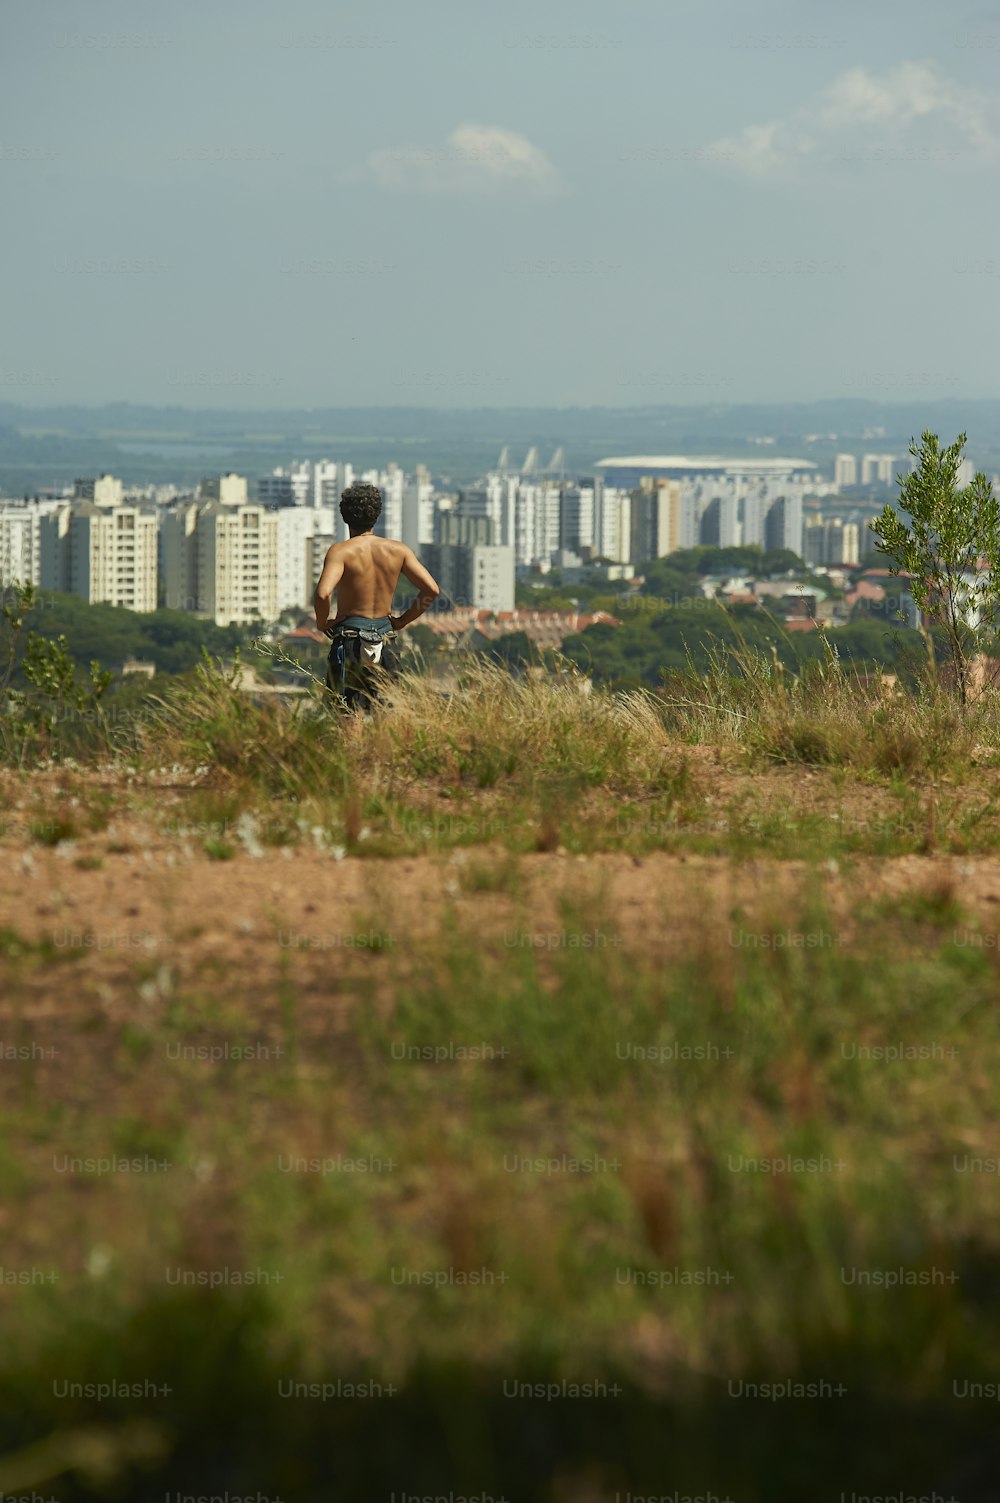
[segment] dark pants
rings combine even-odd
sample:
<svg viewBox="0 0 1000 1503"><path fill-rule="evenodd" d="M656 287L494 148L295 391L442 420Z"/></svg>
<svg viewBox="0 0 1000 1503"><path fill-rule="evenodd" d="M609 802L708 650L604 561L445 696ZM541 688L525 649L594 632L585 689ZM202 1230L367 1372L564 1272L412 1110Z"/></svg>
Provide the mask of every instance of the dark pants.
<svg viewBox="0 0 1000 1503"><path fill-rule="evenodd" d="M326 628L331 641L326 674L326 685L343 699L348 709L362 709L369 713L379 696L379 684L384 675L393 676L399 671L399 658L394 634L388 617L376 618L349 616ZM379 643L381 652L377 665L372 660Z"/></svg>

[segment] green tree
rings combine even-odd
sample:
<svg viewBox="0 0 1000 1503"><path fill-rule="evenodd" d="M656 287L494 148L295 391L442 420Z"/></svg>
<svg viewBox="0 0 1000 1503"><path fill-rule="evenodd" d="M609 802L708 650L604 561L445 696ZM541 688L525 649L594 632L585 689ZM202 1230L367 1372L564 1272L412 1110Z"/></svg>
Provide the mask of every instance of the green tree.
<svg viewBox="0 0 1000 1503"><path fill-rule="evenodd" d="M1000 504L986 475L978 471L967 487L959 488L958 475L967 435L962 432L954 443L941 449L937 435L924 430L920 445L911 442L909 453L917 460L917 469L900 480L899 512L889 504L870 525L893 573L910 575L910 592L918 609L941 627L962 705L968 704L973 659L995 635L1000 606Z"/></svg>

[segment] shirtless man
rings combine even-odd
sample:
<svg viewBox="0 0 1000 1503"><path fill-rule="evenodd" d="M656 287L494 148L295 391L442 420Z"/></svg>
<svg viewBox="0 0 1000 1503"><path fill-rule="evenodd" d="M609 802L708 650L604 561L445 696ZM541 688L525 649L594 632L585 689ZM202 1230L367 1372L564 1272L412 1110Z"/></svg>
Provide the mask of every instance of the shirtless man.
<svg viewBox="0 0 1000 1503"><path fill-rule="evenodd" d="M393 644L393 635L415 621L441 593L438 584L403 542L374 536L371 531L381 512L381 494L377 486L358 482L342 492L340 511L350 530L350 539L330 546L313 598L317 625L332 641L326 677L327 685L345 699L348 707L371 710L379 669L391 674L399 667ZM400 573L418 589L418 596L405 612L395 617L389 613ZM330 604L335 592L337 597L337 616L330 622Z"/></svg>

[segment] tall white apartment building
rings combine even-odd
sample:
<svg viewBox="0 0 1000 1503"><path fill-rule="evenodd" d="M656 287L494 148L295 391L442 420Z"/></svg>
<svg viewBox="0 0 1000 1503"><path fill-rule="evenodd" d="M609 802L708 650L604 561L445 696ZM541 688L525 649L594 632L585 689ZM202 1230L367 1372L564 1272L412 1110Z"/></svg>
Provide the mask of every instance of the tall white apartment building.
<svg viewBox="0 0 1000 1503"><path fill-rule="evenodd" d="M497 612L513 611L515 602L515 587L514 555L512 548L500 546L473 546L468 552L466 567L469 584L468 595L471 604L478 608Z"/></svg>
<svg viewBox="0 0 1000 1503"><path fill-rule="evenodd" d="M276 527L276 574L275 597L276 613L280 614L288 610L303 608L308 602L304 582L307 545L316 530L315 524L316 512L305 505L281 508L274 512Z"/></svg>
<svg viewBox="0 0 1000 1503"><path fill-rule="evenodd" d="M891 485L895 477L896 457L892 455L880 454L865 454L862 458L860 476L862 484L866 485L878 482Z"/></svg>
<svg viewBox="0 0 1000 1503"><path fill-rule="evenodd" d="M837 454L834 463L834 483L838 486L855 486L858 482L858 469L856 457L852 454Z"/></svg>
<svg viewBox="0 0 1000 1503"><path fill-rule="evenodd" d="M560 487L556 481L522 481L517 491L515 521L515 554L517 565L529 565L548 560L559 549Z"/></svg>
<svg viewBox="0 0 1000 1503"><path fill-rule="evenodd" d="M313 487L312 506L318 510L331 509L334 519L332 529L338 542L348 538L349 531L340 514L339 507L342 492L354 483L355 473L352 464L320 459L313 465Z"/></svg>
<svg viewBox="0 0 1000 1503"><path fill-rule="evenodd" d="M421 547L433 542L434 513L433 488L429 472L424 465L417 465L416 474L405 476L401 504L401 526L399 535L404 543L417 553Z"/></svg>
<svg viewBox="0 0 1000 1503"><path fill-rule="evenodd" d="M15 583L40 585L40 523L42 518L65 507L65 502L48 500L27 502L0 502L0 586Z"/></svg>
<svg viewBox="0 0 1000 1503"><path fill-rule="evenodd" d="M592 548L594 543L594 492L592 486L567 484L560 487L560 510L559 547L580 555L582 550Z"/></svg>
<svg viewBox="0 0 1000 1503"><path fill-rule="evenodd" d="M122 487L113 477L105 476L96 481L77 481L73 501L39 518L39 583L41 588L73 594L89 602L118 605L142 613L157 609L157 558L158 528L156 512L121 503Z"/></svg>
<svg viewBox="0 0 1000 1503"><path fill-rule="evenodd" d="M313 506L318 507L332 507L337 519L338 541L347 536L347 529L339 514L339 503L342 492L354 483L354 469L352 464L323 460L314 465L314 483Z"/></svg>
<svg viewBox="0 0 1000 1503"><path fill-rule="evenodd" d="M486 487L488 503L487 512L493 524L493 538L496 546L515 547L517 501L519 481L517 475L494 472L486 477Z"/></svg>
<svg viewBox="0 0 1000 1503"><path fill-rule="evenodd" d="M402 512L405 475L398 465L391 463L383 473L371 468L357 477L358 482L374 484L382 492L382 511L373 531L379 536L400 538L402 529ZM348 529L344 526L344 536L348 536Z"/></svg>
<svg viewBox="0 0 1000 1503"><path fill-rule="evenodd" d="M628 490L608 485L602 476L597 475L594 482L594 546L600 556L618 563L630 562L631 536L631 495Z"/></svg>
<svg viewBox="0 0 1000 1503"><path fill-rule="evenodd" d="M278 511L247 502L246 479L231 474L202 483L202 502L187 503L167 514L162 525L162 554L166 601L169 608L190 610L213 619L217 625L246 624L258 620L273 622L278 614Z"/></svg>
<svg viewBox="0 0 1000 1503"><path fill-rule="evenodd" d="M213 501L197 517L198 610L214 619L217 625L246 624L256 620L271 622L277 617L277 513L258 505L234 505Z"/></svg>
<svg viewBox="0 0 1000 1503"><path fill-rule="evenodd" d="M753 483L747 487L741 503L741 545L746 546L764 546L766 517L770 502L767 493L766 485Z"/></svg>
<svg viewBox="0 0 1000 1503"><path fill-rule="evenodd" d="M316 533L333 539L334 533L334 513L331 507L303 507L280 508L275 514L277 525L277 562L276 607L279 614L288 610L307 609L311 604L318 573L309 579L312 555L309 545Z"/></svg>

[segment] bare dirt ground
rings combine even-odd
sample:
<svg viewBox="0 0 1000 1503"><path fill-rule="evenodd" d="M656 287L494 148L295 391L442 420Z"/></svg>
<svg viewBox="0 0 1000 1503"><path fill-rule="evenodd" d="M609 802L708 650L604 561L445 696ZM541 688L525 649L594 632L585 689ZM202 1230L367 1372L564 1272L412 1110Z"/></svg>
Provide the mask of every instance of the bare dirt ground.
<svg viewBox="0 0 1000 1503"><path fill-rule="evenodd" d="M170 987L213 987L268 999L284 981L329 1008L337 993L337 978L377 962L387 950L398 956L438 933L445 918L480 945L555 948L579 944L592 923L592 944L616 942L628 953L674 957L714 936L722 953L743 934L787 931L792 945L807 901L818 898L839 940L848 941L860 905L893 904L916 892L959 902L964 922L981 930L988 948L1000 905L1000 855L911 855L830 860L813 867L801 861L654 852L640 856L615 851L576 856L559 850L514 856L491 844L397 859L352 855L311 842L285 847L235 845L231 860L211 859L200 843L164 831L140 811L115 811L109 826L49 845L31 837L27 816L38 809L39 784L8 784L0 889L8 962L18 961L18 949L39 947L31 970L35 1007L60 1010L67 973L57 962L72 959L73 995L116 1010L136 991L150 995L168 974ZM807 774L778 771L772 781L775 806L794 797L797 809L826 806L831 792ZM860 788L854 806L875 818L881 791ZM717 789L716 807L750 778L730 773L728 789ZM65 807L53 782L46 809ZM185 797L166 788L152 791L157 801Z"/></svg>

